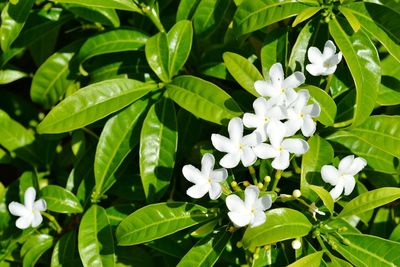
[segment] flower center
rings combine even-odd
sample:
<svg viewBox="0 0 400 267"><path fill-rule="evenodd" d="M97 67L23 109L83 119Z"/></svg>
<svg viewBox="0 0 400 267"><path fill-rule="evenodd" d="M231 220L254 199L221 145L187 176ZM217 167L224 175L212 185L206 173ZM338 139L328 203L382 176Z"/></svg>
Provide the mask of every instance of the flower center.
<svg viewBox="0 0 400 267"><path fill-rule="evenodd" d="M269 121L269 117L266 117L265 115L264 119L264 123L268 123Z"/></svg>
<svg viewBox="0 0 400 267"><path fill-rule="evenodd" d="M279 146L277 150L280 152L284 151L283 150L282 146Z"/></svg>
<svg viewBox="0 0 400 267"><path fill-rule="evenodd" d="M207 180L209 184L210 182L211 184L211 180L212 181L210 177L209 176Z"/></svg>
<svg viewBox="0 0 400 267"><path fill-rule="evenodd" d="M299 116L300 118L304 118L304 114L302 113L300 113Z"/></svg>
<svg viewBox="0 0 400 267"><path fill-rule="evenodd" d="M328 61L326 61L323 63L323 67L328 68L332 67L331 66Z"/></svg>
<svg viewBox="0 0 400 267"><path fill-rule="evenodd" d="M241 142L239 145L239 150L243 150L244 146Z"/></svg>

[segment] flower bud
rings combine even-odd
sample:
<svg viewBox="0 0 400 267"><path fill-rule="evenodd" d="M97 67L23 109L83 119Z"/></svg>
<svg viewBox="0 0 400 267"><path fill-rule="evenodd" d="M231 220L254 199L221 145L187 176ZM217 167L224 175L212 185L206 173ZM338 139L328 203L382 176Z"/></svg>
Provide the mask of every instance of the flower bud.
<svg viewBox="0 0 400 267"><path fill-rule="evenodd" d="M257 185L259 189L262 189L264 185L262 184L264 183L258 183Z"/></svg>
<svg viewBox="0 0 400 267"><path fill-rule="evenodd" d="M300 241L301 240L296 239L294 240L293 240L291 244L293 249L296 250L300 249L302 245Z"/></svg>
<svg viewBox="0 0 400 267"><path fill-rule="evenodd" d="M251 185L250 184L248 181L244 181L243 184L246 188L247 187Z"/></svg>
<svg viewBox="0 0 400 267"><path fill-rule="evenodd" d="M271 177L268 175L264 177L264 182L266 183L270 183L271 181Z"/></svg>
<svg viewBox="0 0 400 267"><path fill-rule="evenodd" d="M238 186L237 182L236 181L232 181L231 183L231 187L234 188Z"/></svg>
<svg viewBox="0 0 400 267"><path fill-rule="evenodd" d="M292 196L295 198L299 198L301 195L301 191L298 189L297 189L293 191Z"/></svg>
<svg viewBox="0 0 400 267"><path fill-rule="evenodd" d="M239 241L236 243L236 247L238 248L242 248L243 247L243 243Z"/></svg>

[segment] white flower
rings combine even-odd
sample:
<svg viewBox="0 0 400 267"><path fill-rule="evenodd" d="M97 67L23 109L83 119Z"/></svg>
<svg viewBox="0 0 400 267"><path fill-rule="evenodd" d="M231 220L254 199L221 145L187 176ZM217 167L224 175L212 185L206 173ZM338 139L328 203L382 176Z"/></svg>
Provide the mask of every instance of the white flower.
<svg viewBox="0 0 400 267"><path fill-rule="evenodd" d="M229 195L226 199L226 204L229 210L228 215L230 219L236 227L243 227L250 224L250 227L254 227L258 226L262 224L266 221L266 216L264 211L270 208L272 204L271 196L267 195L261 198L258 198L260 190L257 186L252 185L247 187L244 192L245 196L245 200L243 201L236 195Z"/></svg>
<svg viewBox="0 0 400 267"><path fill-rule="evenodd" d="M228 126L229 138L223 136L218 134L212 134L211 138L213 146L219 151L227 153L223 158L219 161L220 165L226 168L231 168L236 167L241 160L245 167L252 165L257 159L252 147L260 143L261 143L261 137L259 133L255 132L245 136L243 136L243 121L239 118L234 118L230 120Z"/></svg>
<svg viewBox="0 0 400 267"><path fill-rule="evenodd" d="M314 202L309 206L309 211L311 212L314 219L315 220L317 220L316 215L317 214L321 215L325 215L325 212L319 211L318 207L316 206Z"/></svg>
<svg viewBox="0 0 400 267"><path fill-rule="evenodd" d="M189 181L195 184L188 189L186 193L191 197L196 199L202 197L208 192L210 198L214 200L220 197L222 191L220 183L226 179L228 175L227 170L222 168L214 170L215 159L213 155L208 153L203 155L201 163L201 171L192 165L185 165L182 170L184 177Z"/></svg>
<svg viewBox="0 0 400 267"><path fill-rule="evenodd" d="M260 134L262 142L267 140L267 135L266 131L270 121L277 120L277 121L282 120L286 118L285 110L279 106L274 106L272 102L267 100L263 97L258 97L253 103L253 107L256 114L249 113L245 113L243 119L243 123L246 127L251 128L256 128L256 131Z"/></svg>
<svg viewBox="0 0 400 267"><path fill-rule="evenodd" d="M290 104L296 97L296 93L293 89L298 87L305 82L305 78L304 74L300 72L296 72L291 75L285 79L283 69L281 63L276 63L271 66L269 73L269 77L270 81L259 80L255 82L254 86L257 92L262 96L267 96L272 98L274 102L278 105L284 104L285 105Z"/></svg>
<svg viewBox="0 0 400 267"><path fill-rule="evenodd" d="M339 164L338 169L331 165L325 165L321 168L321 172L322 178L325 182L335 186L330 192L331 195L334 200L338 199L344 190L344 195L349 195L353 191L356 182L354 176L364 168L367 164L366 160L360 157L355 158L354 155L349 155L342 159Z"/></svg>
<svg viewBox="0 0 400 267"><path fill-rule="evenodd" d="M300 240L296 239L294 240L293 240L291 244L293 249L296 250L300 249L302 245Z"/></svg>
<svg viewBox="0 0 400 267"><path fill-rule="evenodd" d="M40 212L46 210L46 204L45 200L41 199L35 201L36 196L36 192L33 187L29 187L25 192L24 197L24 205L14 201L10 203L8 207L11 214L15 216L19 216L20 218L16 220L16 227L21 229L25 229L29 227L29 226L36 227L42 223L43 219Z"/></svg>
<svg viewBox="0 0 400 267"><path fill-rule="evenodd" d="M289 153L293 153L297 155L303 154L307 152L309 148L308 144L304 140L296 138L292 138L284 139L286 132L286 127L282 122L276 121L271 122L267 132L271 144L267 144L263 143L258 145L254 148L254 151L259 158L265 159L270 158L275 158L272 162L272 167L278 170L282 170L286 169L289 165Z"/></svg>
<svg viewBox="0 0 400 267"><path fill-rule="evenodd" d="M308 58L311 64L306 65L306 68L309 73L314 76L329 75L334 73L339 63L342 59L342 53L340 52L336 54L336 46L332 41L328 40L325 44L324 49L322 53L318 48L314 47L310 47L308 50Z"/></svg>
<svg viewBox="0 0 400 267"><path fill-rule="evenodd" d="M311 118L317 118L320 114L320 107L317 103L309 105L307 105L308 100L310 96L308 90L300 90L296 99L289 107L287 111L288 115L288 120L285 124L287 128L287 136L291 136L295 134L300 129L304 136L308 137L313 135L316 129L316 122Z"/></svg>

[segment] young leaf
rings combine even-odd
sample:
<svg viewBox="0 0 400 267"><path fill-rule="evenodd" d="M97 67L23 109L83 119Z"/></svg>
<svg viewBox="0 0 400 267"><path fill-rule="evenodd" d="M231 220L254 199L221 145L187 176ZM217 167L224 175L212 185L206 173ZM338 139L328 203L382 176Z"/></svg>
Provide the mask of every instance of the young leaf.
<svg viewBox="0 0 400 267"><path fill-rule="evenodd" d="M312 17L313 16L323 8L321 7L310 7L304 10L299 13L294 21L293 20L292 27L294 27Z"/></svg>
<svg viewBox="0 0 400 267"><path fill-rule="evenodd" d="M176 267L212 266L214 265L224 250L232 234L224 230L216 234L213 233L204 238L197 242L195 246L189 250L189 251L181 260Z"/></svg>
<svg viewBox="0 0 400 267"><path fill-rule="evenodd" d="M23 258L22 266L25 267L35 266L40 257L49 249L52 247L53 241L53 237L49 235L43 234L39 234L41 235L35 235L30 237L24 244L21 249L21 255Z"/></svg>
<svg viewBox="0 0 400 267"><path fill-rule="evenodd" d="M242 240L244 247L249 248L270 244L289 239L301 237L307 235L311 229L312 226L308 219L299 211L287 208L276 208L266 212L266 222L260 226L252 228L248 227L246 230Z"/></svg>
<svg viewBox="0 0 400 267"><path fill-rule="evenodd" d="M168 41L167 34L163 32L160 32L149 39L146 44L145 49L146 56L148 63L154 72L162 81L166 82L170 82L171 76L169 72L169 65L170 67L169 58L170 50Z"/></svg>
<svg viewBox="0 0 400 267"><path fill-rule="evenodd" d="M224 61L225 65L229 72L240 85L246 90L255 96L259 96L254 87L255 81L260 80L264 80L263 76L259 72L256 67L245 58L237 54L229 52L225 52L223 56Z"/></svg>
<svg viewBox="0 0 400 267"><path fill-rule="evenodd" d="M109 0L105 1L101 0L87 0L83 1L79 0L58 0L55 2L62 3L71 3L86 6L105 8L109 8L116 9L131 11L135 12L142 13L142 10L133 2L129 0Z"/></svg>
<svg viewBox="0 0 400 267"><path fill-rule="evenodd" d="M48 210L60 213L80 213L83 211L82 207L79 202L75 195L69 191L59 186L55 185L49 185L40 190L43 199L46 201L47 207Z"/></svg>
<svg viewBox="0 0 400 267"><path fill-rule="evenodd" d="M381 188L366 192L360 195L353 199L348 203L345 206L338 216L338 217L342 217L360 214L367 211L371 210L375 208L392 202L400 198L400 188L384 187L386 188Z"/></svg>
<svg viewBox="0 0 400 267"><path fill-rule="evenodd" d="M308 255L304 257L289 265L287 266L290 267L300 267L304 266L311 267L319 267L321 263L323 254L322 250Z"/></svg>
<svg viewBox="0 0 400 267"><path fill-rule="evenodd" d="M0 85L2 84L6 84L11 83L15 81L28 76L28 74L24 72L18 70L10 69L6 69L4 70L0 70Z"/></svg>
<svg viewBox="0 0 400 267"><path fill-rule="evenodd" d="M352 11L344 7L339 7L340 12L342 13L347 20L348 22L352 28L354 32L358 32L360 30L361 26L361 25L357 18L352 12Z"/></svg>
<svg viewBox="0 0 400 267"><path fill-rule="evenodd" d="M205 208L201 206L193 204L181 202L171 202L169 203L159 203L146 206L134 212L121 222L116 231L116 237L120 246L128 246L148 242L174 233L208 220L215 218L218 215L209 211Z"/></svg>
<svg viewBox="0 0 400 267"><path fill-rule="evenodd" d="M390 76L382 76L381 82L377 98L377 102L380 106L384 106L399 105L400 103L400 90L399 92L400 84L400 80Z"/></svg>
<svg viewBox="0 0 400 267"><path fill-rule="evenodd" d="M38 126L37 130L41 133L60 133L78 129L107 116L114 112L119 110L145 95L158 86L155 84L145 84L136 80L124 79L113 79L93 84L81 89L65 99L56 106L50 112Z"/></svg>
<svg viewBox="0 0 400 267"><path fill-rule="evenodd" d="M355 83L357 92L355 109L353 121L353 125L355 126L359 125L366 120L374 108L379 87L380 82L381 72L379 57L376 48L369 38L361 31L354 33L349 33L348 27L343 28L343 24L338 18L330 21L329 24L329 31L343 55L349 68ZM359 53L359 51L363 51L363 53Z"/></svg>
<svg viewBox="0 0 400 267"><path fill-rule="evenodd" d="M174 104L171 100L165 98L160 101L151 107L144 121L140 137L140 149L139 153L140 161L140 170L142 182L147 202L155 202L161 198L169 186L173 171L175 162L175 155L177 147L177 125Z"/></svg>
<svg viewBox="0 0 400 267"><path fill-rule="evenodd" d="M224 91L217 86L209 82L193 76L179 76L172 81L167 87L168 96L179 105L194 115L206 120L219 124L226 124L231 118L242 115L242 112L237 103Z"/></svg>
<svg viewBox="0 0 400 267"><path fill-rule="evenodd" d="M327 191L322 187L317 186L313 185L309 185L309 188L316 193L323 202L325 206L329 211L332 215L333 214L334 206L334 201L328 191Z"/></svg>
<svg viewBox="0 0 400 267"><path fill-rule="evenodd" d="M85 267L96 266L115 266L115 260L113 236L106 212L101 206L93 205L84 215L80 223L78 237L78 248L81 260Z"/></svg>
<svg viewBox="0 0 400 267"><path fill-rule="evenodd" d="M76 258L75 252L76 246L76 240L77 236L75 231L71 231L64 234L63 234L54 247L51 259L51 266L66 266L71 265Z"/></svg>
<svg viewBox="0 0 400 267"><path fill-rule="evenodd" d="M289 59L288 65L292 72L297 71L305 72L305 64L307 56L307 49L311 44L313 35L317 34L318 28L316 28L318 24L313 21L309 21L302 29L298 35L296 41L293 46L291 52Z"/></svg>

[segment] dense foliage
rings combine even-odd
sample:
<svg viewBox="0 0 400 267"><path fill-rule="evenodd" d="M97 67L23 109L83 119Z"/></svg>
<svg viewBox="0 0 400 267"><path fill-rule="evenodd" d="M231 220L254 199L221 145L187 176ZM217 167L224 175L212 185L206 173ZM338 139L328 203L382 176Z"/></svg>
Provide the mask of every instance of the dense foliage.
<svg viewBox="0 0 400 267"><path fill-rule="evenodd" d="M0 34L0 177L0 266L237 266L242 265L253 266L400 266L400 176L400 2L396 0L179 0L8 0L0 0L1 19ZM257 109L260 105L269 110L259 128Z"/></svg>

